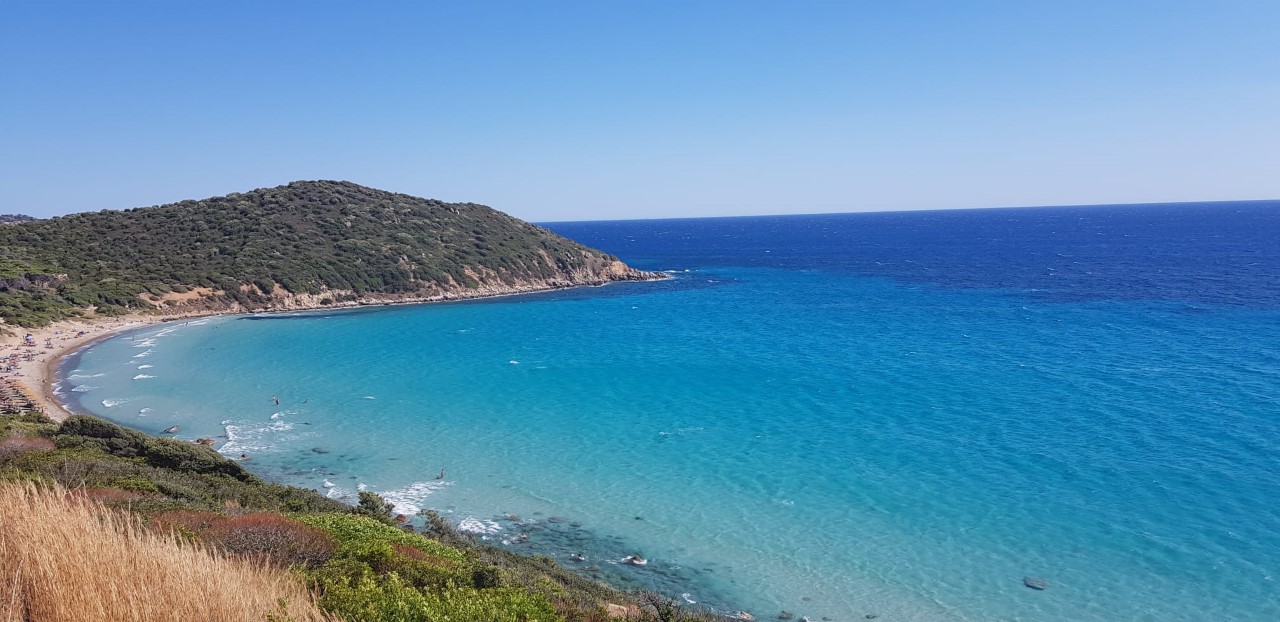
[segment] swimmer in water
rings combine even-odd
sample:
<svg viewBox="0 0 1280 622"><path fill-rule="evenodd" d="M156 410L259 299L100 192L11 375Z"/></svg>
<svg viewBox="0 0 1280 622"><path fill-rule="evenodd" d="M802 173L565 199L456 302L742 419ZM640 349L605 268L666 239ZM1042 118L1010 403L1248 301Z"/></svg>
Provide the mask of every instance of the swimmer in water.
<svg viewBox="0 0 1280 622"><path fill-rule="evenodd" d="M436 480L443 480L445 477L445 470L446 469L442 468L439 474L436 478Z"/></svg>
<svg viewBox="0 0 1280 622"><path fill-rule="evenodd" d="M275 405L277 406L281 403L277 396L273 395L272 399Z"/></svg>

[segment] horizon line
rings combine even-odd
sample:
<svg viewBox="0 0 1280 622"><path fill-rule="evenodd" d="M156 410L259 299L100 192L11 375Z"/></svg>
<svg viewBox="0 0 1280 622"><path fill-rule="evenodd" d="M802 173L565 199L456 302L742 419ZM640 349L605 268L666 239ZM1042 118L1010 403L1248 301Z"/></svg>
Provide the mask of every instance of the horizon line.
<svg viewBox="0 0 1280 622"><path fill-rule="evenodd" d="M662 221L673 220L760 218L774 218L898 213L1003 210L1081 208L1183 206L1187 205L1206 204L1280 203L1280 198L1254 199L1198 200L1112 203L1059 204L1037 205L1013 205L969 207L920 208L847 211L725 215L685 216L674 216L643 218L613 218L562 220L535 220L527 221L535 224L550 224L604 222Z"/></svg>

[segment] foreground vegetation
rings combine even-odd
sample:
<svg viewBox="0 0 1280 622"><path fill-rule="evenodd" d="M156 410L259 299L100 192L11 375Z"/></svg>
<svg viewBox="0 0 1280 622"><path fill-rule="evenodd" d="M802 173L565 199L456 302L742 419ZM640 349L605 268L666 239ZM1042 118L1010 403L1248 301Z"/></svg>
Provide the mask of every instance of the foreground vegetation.
<svg viewBox="0 0 1280 622"><path fill-rule="evenodd" d="M113 314L165 306L262 309L299 296L310 296L306 304L334 304L367 297L425 297L469 294L485 288L569 286L638 277L609 256L480 204L443 202L377 190L347 182L315 181L147 208L83 213L43 220L21 221L0 228L0 318L13 325L38 326L94 308L98 313Z"/></svg>
<svg viewBox="0 0 1280 622"><path fill-rule="evenodd" d="M0 572L0 621L30 619L65 621L122 619L151 620L171 619L301 621L329 618L415 622L503 621L518 622L631 620L711 620L719 618L682 609L655 595L626 594L571 573L546 557L525 557L477 543L429 512L422 531L398 525L379 496L363 492L358 507L338 503L313 491L267 483L207 447L143 434L91 417L75 416L58 426L38 415L0 418Z"/></svg>
<svg viewBox="0 0 1280 622"><path fill-rule="evenodd" d="M0 622L35 620L54 622L123 620L289 620L307 622L333 619L320 611L306 587L289 574L256 561L209 550L168 532L148 528L135 515L113 511L79 493L70 493L61 487L9 481L0 484Z"/></svg>

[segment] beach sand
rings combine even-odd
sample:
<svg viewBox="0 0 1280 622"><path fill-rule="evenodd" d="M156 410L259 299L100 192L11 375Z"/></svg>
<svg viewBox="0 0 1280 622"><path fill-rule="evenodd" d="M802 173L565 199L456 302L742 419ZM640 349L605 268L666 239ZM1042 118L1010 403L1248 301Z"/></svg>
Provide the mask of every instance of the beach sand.
<svg viewBox="0 0 1280 622"><path fill-rule="evenodd" d="M63 421L72 414L61 404L53 393L57 369L62 358L93 342L124 331L170 320L210 314L188 313L167 315L137 314L123 316L59 321L44 327L28 329L14 326L5 327L16 334L0 336L0 357L6 361L0 363L0 379L15 385L50 418L57 422ZM16 370L4 371L9 356L17 353Z"/></svg>

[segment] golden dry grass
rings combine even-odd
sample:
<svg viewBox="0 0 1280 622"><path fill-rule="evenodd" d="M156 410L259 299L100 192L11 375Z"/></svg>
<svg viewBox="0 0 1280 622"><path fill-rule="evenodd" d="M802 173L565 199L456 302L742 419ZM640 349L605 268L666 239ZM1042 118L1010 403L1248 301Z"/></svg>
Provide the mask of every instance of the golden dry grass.
<svg viewBox="0 0 1280 622"><path fill-rule="evenodd" d="M0 622L202 621L279 620L306 622L332 619L319 612L303 584L288 574L247 560L232 558L143 526L132 515L110 510L82 495L73 495L62 489L21 482L0 482ZM281 611L281 598L288 612Z"/></svg>

